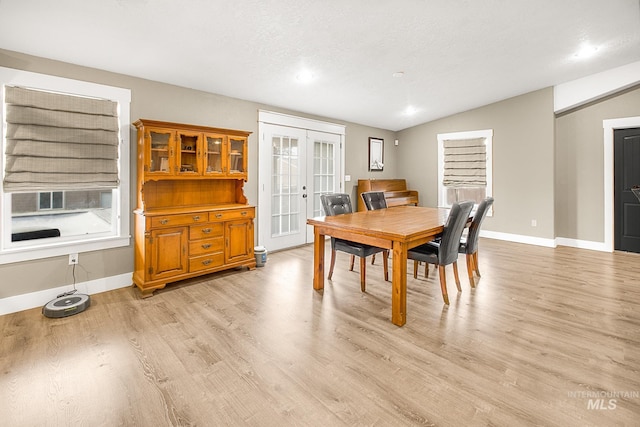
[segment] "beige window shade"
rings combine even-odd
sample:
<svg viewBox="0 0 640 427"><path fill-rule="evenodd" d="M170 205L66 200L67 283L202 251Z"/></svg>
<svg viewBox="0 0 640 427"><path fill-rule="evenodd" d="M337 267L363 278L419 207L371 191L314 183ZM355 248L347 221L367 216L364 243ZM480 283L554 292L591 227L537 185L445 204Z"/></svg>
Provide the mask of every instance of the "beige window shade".
<svg viewBox="0 0 640 427"><path fill-rule="evenodd" d="M116 188L118 184L118 137L119 123L116 102L107 100L52 93L16 87L5 86L6 115L5 174L3 183L5 192L99 188Z"/></svg>
<svg viewBox="0 0 640 427"><path fill-rule="evenodd" d="M444 170L443 185L447 187L479 187L487 185L486 176L486 161L487 157L485 139L483 138L474 138L476 139L454 140L447 140L443 141L444 153Z"/></svg>

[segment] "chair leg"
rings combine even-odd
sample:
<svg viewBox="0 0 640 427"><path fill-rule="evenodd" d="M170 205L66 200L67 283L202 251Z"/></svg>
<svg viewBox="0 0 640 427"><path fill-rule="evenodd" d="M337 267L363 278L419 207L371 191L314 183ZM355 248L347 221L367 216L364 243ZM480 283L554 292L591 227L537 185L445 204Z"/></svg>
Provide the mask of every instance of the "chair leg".
<svg viewBox="0 0 640 427"><path fill-rule="evenodd" d="M384 250L386 251L383 251L383 263L384 277L385 281L389 281L388 268L388 251Z"/></svg>
<svg viewBox="0 0 640 427"><path fill-rule="evenodd" d="M366 258L364 257L360 257L360 267L361 273L360 271L361 291L365 293L366 287Z"/></svg>
<svg viewBox="0 0 640 427"><path fill-rule="evenodd" d="M470 285L473 288L475 288L474 274L472 273L474 272L473 257L471 254L466 254L466 258L467 268Z"/></svg>
<svg viewBox="0 0 640 427"><path fill-rule="evenodd" d="M348 270L353 271L354 267L355 260L355 256L353 255L351 255L350 262L350 269Z"/></svg>
<svg viewBox="0 0 640 427"><path fill-rule="evenodd" d="M445 304L449 306L449 302L446 283L446 274L444 266L440 265L438 267L441 287L443 299Z"/></svg>
<svg viewBox="0 0 640 427"><path fill-rule="evenodd" d="M414 269L413 273L414 279L417 279L418 262L419 261L414 260Z"/></svg>
<svg viewBox="0 0 640 427"><path fill-rule="evenodd" d="M424 277L427 278L428 278L429 274L429 264L427 263L425 263L425 268Z"/></svg>
<svg viewBox="0 0 640 427"><path fill-rule="evenodd" d="M456 286L459 292L461 292L461 286L458 273L457 262L453 262L454 278L455 278Z"/></svg>
<svg viewBox="0 0 640 427"><path fill-rule="evenodd" d="M331 280L334 268L336 255L336 251L334 250L332 250L330 266L328 277L329 280Z"/></svg>
<svg viewBox="0 0 640 427"><path fill-rule="evenodd" d="M375 261L376 254L373 254L372 257L371 264L374 265Z"/></svg>
<svg viewBox="0 0 640 427"><path fill-rule="evenodd" d="M474 265L476 273L479 276L477 277L481 277L478 264L478 251L474 252L473 257Z"/></svg>

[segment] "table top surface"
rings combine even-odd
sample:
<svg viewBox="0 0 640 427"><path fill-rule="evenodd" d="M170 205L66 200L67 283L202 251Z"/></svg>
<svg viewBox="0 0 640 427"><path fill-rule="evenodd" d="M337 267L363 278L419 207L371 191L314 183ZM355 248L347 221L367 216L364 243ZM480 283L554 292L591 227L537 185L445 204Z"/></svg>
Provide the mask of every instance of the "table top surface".
<svg viewBox="0 0 640 427"><path fill-rule="evenodd" d="M442 232L445 223L449 213L449 209L412 206L399 206L383 209L357 212L342 215L318 217L308 219L307 224L328 229L338 229L359 234L372 235L393 240L404 240L428 234L436 234Z"/></svg>

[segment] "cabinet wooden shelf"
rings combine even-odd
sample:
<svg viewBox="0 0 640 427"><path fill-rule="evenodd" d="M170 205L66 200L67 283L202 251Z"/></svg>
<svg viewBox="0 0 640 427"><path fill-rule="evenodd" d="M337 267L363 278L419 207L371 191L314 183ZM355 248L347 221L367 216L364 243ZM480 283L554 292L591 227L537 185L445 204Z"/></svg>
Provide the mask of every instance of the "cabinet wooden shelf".
<svg viewBox="0 0 640 427"><path fill-rule="evenodd" d="M135 263L133 281L140 290L143 297L151 296L156 289L162 289L169 283L230 268L241 267L255 268L256 264L253 249L255 208L248 205L243 188L247 175L247 149L249 132L140 119L134 123L138 133L137 183L138 187L137 206L134 211L135 245Z"/></svg>

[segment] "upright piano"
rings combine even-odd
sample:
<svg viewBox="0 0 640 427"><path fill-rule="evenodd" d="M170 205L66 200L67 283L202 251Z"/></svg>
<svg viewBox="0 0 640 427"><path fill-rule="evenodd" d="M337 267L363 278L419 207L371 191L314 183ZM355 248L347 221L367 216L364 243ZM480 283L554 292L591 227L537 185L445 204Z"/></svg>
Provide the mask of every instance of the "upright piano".
<svg viewBox="0 0 640 427"><path fill-rule="evenodd" d="M419 202L418 191L407 189L407 184L405 179L359 179L357 189L357 210L362 211L367 210L360 195L364 192L371 191L384 191L385 197L388 207L404 205L418 205Z"/></svg>

